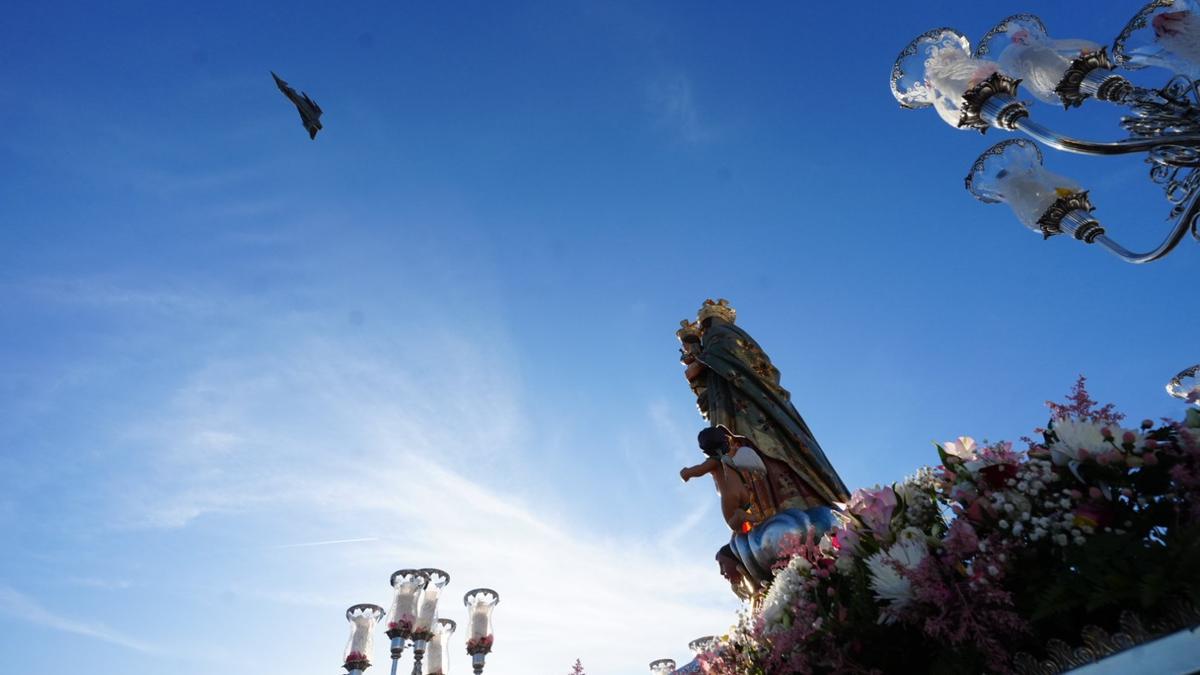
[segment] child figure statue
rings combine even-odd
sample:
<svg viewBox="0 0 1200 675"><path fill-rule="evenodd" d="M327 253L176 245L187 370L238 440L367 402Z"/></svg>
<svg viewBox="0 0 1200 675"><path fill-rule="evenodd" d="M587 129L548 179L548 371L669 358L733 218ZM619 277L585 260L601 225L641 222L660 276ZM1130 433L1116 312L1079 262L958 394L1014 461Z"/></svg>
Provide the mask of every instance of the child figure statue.
<svg viewBox="0 0 1200 675"><path fill-rule="evenodd" d="M806 509L785 506L781 508L768 476L768 469L751 439L734 434L724 425L703 428L698 435L698 444L708 458L700 464L682 469L680 475L684 482L707 475L712 477L721 500L722 514L733 533L727 548L749 578L750 587L761 587L773 578L771 567L779 559L781 546L787 537L794 536L803 539L810 533L818 536L833 526L833 514L828 506L817 506ZM733 583L736 593L742 580L731 579L724 565L721 572Z"/></svg>

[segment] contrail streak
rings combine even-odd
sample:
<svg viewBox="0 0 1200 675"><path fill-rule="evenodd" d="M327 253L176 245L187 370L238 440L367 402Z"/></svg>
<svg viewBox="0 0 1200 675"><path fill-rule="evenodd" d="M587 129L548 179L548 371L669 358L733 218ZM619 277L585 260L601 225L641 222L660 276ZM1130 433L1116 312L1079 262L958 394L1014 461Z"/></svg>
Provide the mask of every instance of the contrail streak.
<svg viewBox="0 0 1200 675"><path fill-rule="evenodd" d="M321 546L351 543L379 541L378 537L370 537L368 538L361 538L338 540L332 540L300 543L275 546L269 548L278 549L284 549Z"/></svg>

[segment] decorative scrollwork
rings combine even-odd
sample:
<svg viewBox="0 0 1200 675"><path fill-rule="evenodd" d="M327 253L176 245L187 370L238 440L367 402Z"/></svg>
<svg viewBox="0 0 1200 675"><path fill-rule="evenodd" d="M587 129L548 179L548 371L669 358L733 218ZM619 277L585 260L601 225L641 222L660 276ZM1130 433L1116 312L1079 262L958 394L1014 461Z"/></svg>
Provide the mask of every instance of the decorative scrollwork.
<svg viewBox="0 0 1200 675"><path fill-rule="evenodd" d="M1193 167L1200 166L1200 148L1189 147L1169 144L1164 144L1155 147L1148 152L1149 161L1180 167Z"/></svg>
<svg viewBox="0 0 1200 675"><path fill-rule="evenodd" d="M1095 208L1089 201L1087 190L1060 196L1043 214L1038 220L1038 224L1045 238L1062 233L1061 225L1065 216L1073 211L1085 211L1090 213ZM1099 225L1089 228L1081 228L1075 232L1076 238L1087 241L1089 237L1093 238L1104 231L1099 227L1099 232L1095 232Z"/></svg>
<svg viewBox="0 0 1200 675"><path fill-rule="evenodd" d="M1047 33L1045 26L1041 19L1035 15L1027 13L1021 13L1007 17L998 23L983 36L975 50L973 55L976 59L989 55L991 39L997 35L1006 32L1009 24L1016 21L1023 21L1032 24L1041 30L1043 34Z"/></svg>
<svg viewBox="0 0 1200 675"><path fill-rule="evenodd" d="M1112 54L1116 64L1128 69L1137 69L1143 67L1132 61L1126 52L1125 47L1128 40L1134 32L1145 27L1149 16L1161 7L1168 7L1174 4L1174 0L1153 0L1148 3L1129 21L1113 43Z"/></svg>
<svg viewBox="0 0 1200 675"><path fill-rule="evenodd" d="M1081 55L1071 62L1060 81L1055 88L1055 92L1060 98L1067 109L1081 105L1089 97L1080 89L1086 75L1097 69L1112 70L1114 66L1107 56L1106 48L1101 49ZM1120 79L1113 83L1106 83L1110 90L1120 84ZM1104 91L1103 95L1097 93L1102 99L1114 94L1109 91Z"/></svg>
<svg viewBox="0 0 1200 675"><path fill-rule="evenodd" d="M1056 639L1048 641L1045 652L1045 658L1039 659L1028 653L1022 652L1014 656L1013 663L1014 671L1020 675L1058 675L1075 668L1085 666L1170 633L1200 624L1200 613L1193 606L1181 604L1169 611L1166 616L1148 629L1137 616L1127 610L1121 613L1118 631L1110 633L1096 626L1087 626L1081 632L1082 646L1073 648L1064 641Z"/></svg>
<svg viewBox="0 0 1200 675"><path fill-rule="evenodd" d="M1136 137L1147 138L1168 137L1172 135L1200 133L1200 94L1197 83L1185 77L1177 76L1157 91L1137 88L1132 89L1124 100L1132 110L1133 114L1122 118L1120 125Z"/></svg>
<svg viewBox="0 0 1200 675"><path fill-rule="evenodd" d="M962 105L960 118L957 127L962 128L974 128L985 134L990 125L981 115L984 102L993 96L1001 94L1015 97L1021 80L1009 77L997 71L993 73L980 83L969 89L962 96Z"/></svg>

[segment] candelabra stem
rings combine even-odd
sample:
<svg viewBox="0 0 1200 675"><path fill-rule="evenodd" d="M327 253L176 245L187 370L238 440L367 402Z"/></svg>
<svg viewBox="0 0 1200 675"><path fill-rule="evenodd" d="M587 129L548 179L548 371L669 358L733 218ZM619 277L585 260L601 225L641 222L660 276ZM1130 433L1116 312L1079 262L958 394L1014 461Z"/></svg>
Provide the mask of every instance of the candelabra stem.
<svg viewBox="0 0 1200 675"><path fill-rule="evenodd" d="M399 656L393 656L392 660L391 671L391 675L397 675L397 672L399 660Z"/></svg>
<svg viewBox="0 0 1200 675"><path fill-rule="evenodd" d="M423 658L423 651L414 650L414 662L412 671L412 675L422 675L421 671L421 667Z"/></svg>
<svg viewBox="0 0 1200 675"><path fill-rule="evenodd" d="M1094 237L1094 242L1100 244L1125 261L1134 264L1142 264L1155 261L1167 255L1182 241L1190 226L1194 228L1198 217L1200 217L1200 195L1193 195L1183 214L1179 216L1173 228L1159 246L1149 252L1139 253L1130 251L1111 239L1105 234Z"/></svg>
<svg viewBox="0 0 1200 675"><path fill-rule="evenodd" d="M1117 155L1146 152L1165 145L1188 147L1200 147L1200 134L1165 134L1160 136L1145 138L1132 138L1109 142L1101 142L1082 140L1060 134L1027 117L1023 117L1012 122L1012 126L1045 145L1063 151L1089 155Z"/></svg>

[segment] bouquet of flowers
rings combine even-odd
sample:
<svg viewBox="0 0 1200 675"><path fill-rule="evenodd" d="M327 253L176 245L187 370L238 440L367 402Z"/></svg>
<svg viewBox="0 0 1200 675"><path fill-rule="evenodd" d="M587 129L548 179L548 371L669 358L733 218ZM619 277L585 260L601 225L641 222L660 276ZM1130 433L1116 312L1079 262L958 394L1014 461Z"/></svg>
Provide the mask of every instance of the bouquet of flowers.
<svg viewBox="0 0 1200 675"><path fill-rule="evenodd" d="M1077 644L1085 626L1115 629L1122 612L1132 611L1147 624L1200 606L1200 411L1190 409L1185 420L1127 426L1111 405L1099 406L1088 396L1082 376L1065 404L1051 403L1051 422L1020 452L1009 443L978 443L966 437L936 446L941 461L892 486L858 490L840 512L842 523L824 536L790 542L770 588L742 613L733 629L699 659L703 672L715 674L1011 672L1016 653L1040 654L1051 638Z"/></svg>
<svg viewBox="0 0 1200 675"><path fill-rule="evenodd" d="M490 653L494 642L494 637L491 633L479 638L474 638L467 641L466 650L469 655L484 654Z"/></svg>

